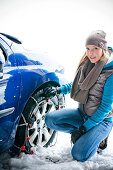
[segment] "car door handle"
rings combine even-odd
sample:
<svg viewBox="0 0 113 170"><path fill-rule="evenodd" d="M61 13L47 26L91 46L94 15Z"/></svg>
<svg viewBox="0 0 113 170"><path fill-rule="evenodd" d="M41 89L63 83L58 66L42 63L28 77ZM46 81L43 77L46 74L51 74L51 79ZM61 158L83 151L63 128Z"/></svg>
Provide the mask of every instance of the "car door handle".
<svg viewBox="0 0 113 170"><path fill-rule="evenodd" d="M4 117L5 116L9 115L14 112L15 108L13 106L12 108L4 109L5 110L0 110L0 118Z"/></svg>

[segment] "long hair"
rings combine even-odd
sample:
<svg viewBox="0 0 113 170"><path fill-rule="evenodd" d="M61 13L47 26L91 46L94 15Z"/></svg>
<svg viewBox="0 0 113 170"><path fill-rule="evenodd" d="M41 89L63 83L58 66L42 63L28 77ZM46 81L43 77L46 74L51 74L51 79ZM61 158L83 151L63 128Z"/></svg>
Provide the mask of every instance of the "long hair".
<svg viewBox="0 0 113 170"><path fill-rule="evenodd" d="M80 61L77 68L77 70L79 66L83 63L86 58L87 57L86 52L85 52L81 59L80 60ZM103 50L103 52L102 56L100 60L102 61L103 60L107 57L105 50Z"/></svg>

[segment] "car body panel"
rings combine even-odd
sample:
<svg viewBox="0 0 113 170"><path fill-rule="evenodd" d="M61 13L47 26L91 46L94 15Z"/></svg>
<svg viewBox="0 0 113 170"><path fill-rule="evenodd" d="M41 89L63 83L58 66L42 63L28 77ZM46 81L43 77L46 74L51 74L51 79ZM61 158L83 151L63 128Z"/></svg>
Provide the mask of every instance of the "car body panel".
<svg viewBox="0 0 113 170"><path fill-rule="evenodd" d="M44 84L50 82L54 82L58 85L62 85L65 81L66 80L62 78L63 76L63 68L52 61L46 56L42 56L39 54L26 50L21 46L23 45L19 45L9 40L5 37L1 35L0 36L0 46L3 50L5 53L5 63L3 69L3 78L0 79L0 153L6 150L12 146L14 142L16 131L19 121L21 115L27 102L32 94L39 88Z"/></svg>

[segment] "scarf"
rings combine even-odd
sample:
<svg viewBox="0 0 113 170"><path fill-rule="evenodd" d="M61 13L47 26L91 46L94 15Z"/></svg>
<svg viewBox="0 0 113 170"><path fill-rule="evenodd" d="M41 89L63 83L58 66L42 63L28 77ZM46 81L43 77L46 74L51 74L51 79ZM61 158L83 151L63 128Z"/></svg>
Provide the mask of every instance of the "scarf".
<svg viewBox="0 0 113 170"><path fill-rule="evenodd" d="M98 63L94 64L90 62L90 61L87 56L84 61L80 65L77 70L73 83L72 82L71 95L70 93L71 98L75 100L76 101L80 102L81 104L85 104L87 103L88 95L90 89L96 82L97 81L100 74L105 64L106 64L108 60L106 57L103 61L99 60Z"/></svg>

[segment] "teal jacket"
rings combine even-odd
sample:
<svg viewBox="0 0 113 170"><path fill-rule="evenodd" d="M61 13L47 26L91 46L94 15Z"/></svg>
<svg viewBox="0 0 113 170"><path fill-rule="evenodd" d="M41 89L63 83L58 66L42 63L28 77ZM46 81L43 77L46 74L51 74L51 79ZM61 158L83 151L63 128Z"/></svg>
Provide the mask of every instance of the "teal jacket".
<svg viewBox="0 0 113 170"><path fill-rule="evenodd" d="M88 130L95 126L105 119L111 122L113 122L113 117L106 118L110 111L112 110L113 106L113 74L111 74L107 79L105 84L104 87L103 94L101 102L101 104L94 114L90 117L88 119L84 124L84 125L86 128ZM72 83L73 82L69 83L60 87L61 92L62 94L66 94L70 93L72 84ZM113 61L111 61L111 62L105 65L103 69L103 70L106 69L108 70L113 69Z"/></svg>

